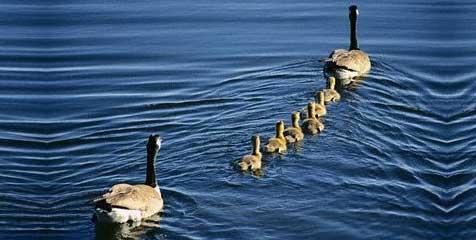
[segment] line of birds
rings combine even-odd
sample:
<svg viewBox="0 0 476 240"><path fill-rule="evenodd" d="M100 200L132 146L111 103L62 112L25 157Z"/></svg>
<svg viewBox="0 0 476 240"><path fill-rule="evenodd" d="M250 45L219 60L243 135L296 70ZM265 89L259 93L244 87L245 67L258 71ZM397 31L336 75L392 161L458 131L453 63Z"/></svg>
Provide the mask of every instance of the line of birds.
<svg viewBox="0 0 476 240"><path fill-rule="evenodd" d="M324 125L320 120L327 114L326 103L340 101L340 94L335 90L336 80L347 80L362 76L370 70L371 64L368 55L358 48L356 25L358 13L357 6L353 5L349 8L350 32L350 45L349 50L341 49L334 50L328 58L322 60L324 64L324 70L328 83L327 89L318 92L316 101L309 102L307 106L307 113L297 112L292 112L292 126L285 129L283 121L277 121L276 126L276 136L269 139L263 150L268 153L285 153L287 149L287 144L303 140L305 134L316 135L324 130ZM95 210L94 219L100 223L113 223L138 222L160 212L164 205L161 193L156 179L155 164L157 154L161 147L162 138L158 135L150 135L147 144L147 158L146 179L144 184L131 185L123 183L114 185L105 193L94 200ZM262 167L259 135L254 135L251 140L253 150L251 154L243 157L239 164L242 170L258 171ZM305 119L300 126L299 123L301 118Z"/></svg>
<svg viewBox="0 0 476 240"><path fill-rule="evenodd" d="M324 129L323 118L327 113L326 104L340 100L341 96L335 89L336 79L343 80L353 79L361 76L370 71L371 66L370 59L367 54L359 49L357 38L356 23L359 12L356 5L349 6L350 34L350 45L349 50L341 49L334 50L327 58L322 60L324 63L324 72L327 77L327 88L315 93L315 101L308 102L307 111L293 112L291 116L291 127L285 128L284 121L277 121L275 129L276 133L274 137L270 138L262 150L266 153L275 153L284 154L287 150L287 144L292 144L303 140L304 134L315 135L321 133ZM254 174L259 174L262 167L262 154L260 150L261 141L259 135L255 135L251 136L252 150L251 154L246 155L239 161L238 165L242 171L247 171L251 170ZM300 126L300 118L304 119Z"/></svg>

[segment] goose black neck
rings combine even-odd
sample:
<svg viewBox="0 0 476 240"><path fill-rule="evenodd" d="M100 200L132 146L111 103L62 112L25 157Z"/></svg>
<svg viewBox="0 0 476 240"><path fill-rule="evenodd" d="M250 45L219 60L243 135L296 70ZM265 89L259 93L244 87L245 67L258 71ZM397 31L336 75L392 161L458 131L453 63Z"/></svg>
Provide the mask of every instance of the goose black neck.
<svg viewBox="0 0 476 240"><path fill-rule="evenodd" d="M154 188L157 186L156 175L155 166L155 162L157 154L157 150L155 148L148 146L147 151L147 162L146 175L146 179L145 184Z"/></svg>
<svg viewBox="0 0 476 240"><path fill-rule="evenodd" d="M356 26L357 20L357 16L356 14L352 14L349 16L350 22L350 28L351 26L350 33L350 46L349 50L360 50L358 45L357 36L357 31Z"/></svg>

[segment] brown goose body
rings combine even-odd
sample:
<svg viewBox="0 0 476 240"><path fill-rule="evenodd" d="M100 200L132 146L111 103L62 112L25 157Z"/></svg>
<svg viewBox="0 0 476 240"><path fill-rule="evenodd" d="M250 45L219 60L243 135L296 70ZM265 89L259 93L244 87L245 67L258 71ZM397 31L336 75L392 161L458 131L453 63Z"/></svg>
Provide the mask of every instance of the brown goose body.
<svg viewBox="0 0 476 240"><path fill-rule="evenodd" d="M95 199L96 207L106 210L112 210L112 208L118 208L132 210L137 210L141 213L141 218L147 218L159 212L163 207L163 200L158 186L154 188L148 185L143 184L133 185L126 184L117 184L111 187L108 191L99 198Z"/></svg>
<svg viewBox="0 0 476 240"><path fill-rule="evenodd" d="M364 52L360 50L351 50L337 49L332 52L328 59L326 59L325 68L326 75L334 77L337 79L350 79L362 76L369 72L371 68L371 64L369 56Z"/></svg>

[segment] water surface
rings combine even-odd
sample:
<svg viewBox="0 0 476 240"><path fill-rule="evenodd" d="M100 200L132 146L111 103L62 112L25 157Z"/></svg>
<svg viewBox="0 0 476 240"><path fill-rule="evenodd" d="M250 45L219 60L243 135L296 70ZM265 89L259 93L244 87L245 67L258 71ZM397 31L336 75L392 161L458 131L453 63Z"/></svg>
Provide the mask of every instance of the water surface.
<svg viewBox="0 0 476 240"><path fill-rule="evenodd" d="M265 157L264 174L260 179L235 170L232 163L250 150L249 137L257 132L265 138L273 135L275 121L282 119L289 123L291 112L302 108L325 83L319 60L333 49L348 47L347 2L323 1L191 1L53 1L37 2L7 0L0 3L0 161L0 237L7 239L109 239L113 235L144 239L475 239L475 233L474 132L475 47L476 29L475 4L470 1L360 1L359 35L361 48L371 54L373 67L370 75L360 84L342 90L342 101L329 106L325 132L317 137L309 137L282 157ZM93 208L91 200L113 184L123 182L139 183L145 179L145 143L150 133L160 133L165 140L156 166L166 206L162 215L137 228L105 231L91 223Z"/></svg>

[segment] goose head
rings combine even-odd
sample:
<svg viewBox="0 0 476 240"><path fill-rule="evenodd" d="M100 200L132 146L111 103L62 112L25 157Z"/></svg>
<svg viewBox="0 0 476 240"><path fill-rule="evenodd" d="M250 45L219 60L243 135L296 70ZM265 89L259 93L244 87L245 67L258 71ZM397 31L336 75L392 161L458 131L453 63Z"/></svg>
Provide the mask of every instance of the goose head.
<svg viewBox="0 0 476 240"><path fill-rule="evenodd" d="M155 153L159 151L161 147L162 142L162 138L157 134L153 134L151 135L150 135L148 140L147 149L149 153Z"/></svg>
<svg viewBox="0 0 476 240"><path fill-rule="evenodd" d="M358 9L356 5L351 5L349 8L349 18L352 19L356 19L359 14L359 13Z"/></svg>

